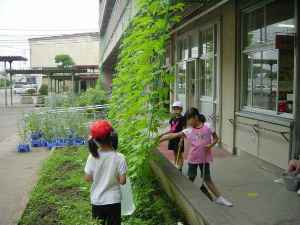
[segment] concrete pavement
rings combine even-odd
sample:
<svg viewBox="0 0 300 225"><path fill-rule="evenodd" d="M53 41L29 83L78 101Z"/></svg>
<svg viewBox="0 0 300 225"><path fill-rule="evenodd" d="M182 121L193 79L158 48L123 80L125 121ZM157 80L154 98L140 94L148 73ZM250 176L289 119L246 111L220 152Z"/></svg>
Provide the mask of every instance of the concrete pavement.
<svg viewBox="0 0 300 225"><path fill-rule="evenodd" d="M287 191L284 184L275 183L274 180L280 178L283 171L276 167L247 154L242 152L239 156L234 156L224 153L224 150L219 149L214 151L215 159L211 166L212 177L216 184L219 188L223 195L234 203L234 207L230 208L217 205L214 203L201 201L196 206L198 211L209 221L230 221L225 224L238 225L242 225L246 224L257 225L300 225L300 196L295 192L291 192ZM169 160L172 160L172 155L166 148L166 143L162 143L160 150ZM193 193L191 199L203 198L200 189L199 192ZM202 182L199 176L195 180L194 185L199 188ZM183 175L187 176L187 164L185 163L183 170ZM236 221L243 221L245 224L235 224ZM189 182L186 178L186 182Z"/></svg>
<svg viewBox="0 0 300 225"><path fill-rule="evenodd" d="M18 105L12 108L5 108L0 105L0 225L15 225L17 221L20 217L25 207L28 200L29 194L33 187L36 181L38 172L42 162L49 154L48 150L37 149L29 153L16 153L16 147L19 141L18 142L17 130L18 132L17 124L19 119L23 113L34 109L31 107Z"/></svg>

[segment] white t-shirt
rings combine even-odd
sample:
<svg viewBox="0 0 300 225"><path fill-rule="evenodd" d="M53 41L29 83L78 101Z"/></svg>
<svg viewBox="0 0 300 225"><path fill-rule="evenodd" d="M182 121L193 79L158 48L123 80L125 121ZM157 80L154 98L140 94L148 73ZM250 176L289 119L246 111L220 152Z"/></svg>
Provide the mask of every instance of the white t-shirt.
<svg viewBox="0 0 300 225"><path fill-rule="evenodd" d="M107 152L99 152L99 158L95 158L91 155L89 155L87 160L86 165L84 170L87 175L93 176L93 183L91 189L91 203L94 205L105 205L119 203L121 202L121 196L120 185L118 181L117 177L124 175L127 171L127 166L125 158L123 154L112 151Z"/></svg>

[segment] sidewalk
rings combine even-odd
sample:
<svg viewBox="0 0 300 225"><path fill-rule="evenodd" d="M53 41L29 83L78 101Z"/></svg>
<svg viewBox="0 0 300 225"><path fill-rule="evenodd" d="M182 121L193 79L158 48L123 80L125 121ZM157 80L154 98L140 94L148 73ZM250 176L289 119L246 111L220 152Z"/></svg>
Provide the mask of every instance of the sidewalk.
<svg viewBox="0 0 300 225"><path fill-rule="evenodd" d="M212 177L216 184L225 196L234 203L234 207L228 208L222 206L210 207L220 212L207 212L207 207L203 205L199 204L199 211L205 212L207 218L215 216L218 214L231 218L239 219L241 221L245 221L245 224L262 225L300 225L300 197L296 193L287 191L283 184L274 183L274 180L280 178L282 170L258 159L244 153L239 156L232 156L224 150L219 149L214 151L215 159L212 165ZM170 151L166 150L166 144L161 145L161 151L169 160L172 159ZM198 176L194 184L199 188L201 181ZM187 166L185 163L183 170L183 175L187 175ZM199 190L199 195L203 194Z"/></svg>
<svg viewBox="0 0 300 225"><path fill-rule="evenodd" d="M0 194L0 225L14 225L20 217L27 203L30 192L35 184L37 178L37 174L43 160L48 156L49 152L46 150L36 149L29 153L16 153L16 147L18 143L17 130L17 120L24 111L32 110L29 108L16 108L18 107L6 109L0 107L0 185L1 189Z"/></svg>

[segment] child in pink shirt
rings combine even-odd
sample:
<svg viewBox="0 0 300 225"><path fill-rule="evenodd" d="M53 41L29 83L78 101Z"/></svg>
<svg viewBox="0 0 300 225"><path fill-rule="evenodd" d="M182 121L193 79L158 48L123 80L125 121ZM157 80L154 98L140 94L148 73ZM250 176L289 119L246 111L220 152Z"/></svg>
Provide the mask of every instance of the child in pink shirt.
<svg viewBox="0 0 300 225"><path fill-rule="evenodd" d="M202 176L206 185L216 197L215 202L222 205L228 206L232 206L232 203L227 200L223 197L221 195L211 178L210 173L210 164L213 159L211 148L218 142L218 137L216 133L209 126L206 122L204 115L200 114L196 108L191 108L185 114L187 122L190 127L185 129L181 132L168 134L164 136L160 139L161 143L163 141L170 140L175 138L182 137L186 138L189 143L190 141L190 147L188 155L188 175L189 179L193 182L197 175L197 170L199 166ZM204 186L201 186L201 190L206 194L208 194Z"/></svg>

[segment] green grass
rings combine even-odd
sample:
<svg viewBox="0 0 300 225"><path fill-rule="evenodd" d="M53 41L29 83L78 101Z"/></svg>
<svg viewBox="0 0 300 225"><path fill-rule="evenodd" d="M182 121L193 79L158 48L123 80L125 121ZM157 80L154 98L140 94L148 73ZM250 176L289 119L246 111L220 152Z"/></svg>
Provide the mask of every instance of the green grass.
<svg viewBox="0 0 300 225"><path fill-rule="evenodd" d="M41 171L39 181L33 190L28 204L18 224L23 225L88 225L101 224L91 219L91 214L89 196L89 185L83 179L83 170L88 153L86 148L67 148L56 150L45 162ZM134 215L124 218L122 224L127 225L175 225L178 218L178 213L167 197L162 192L159 188L155 180L145 177L135 184L134 191L137 205L137 209Z"/></svg>

